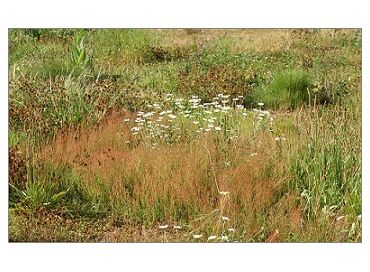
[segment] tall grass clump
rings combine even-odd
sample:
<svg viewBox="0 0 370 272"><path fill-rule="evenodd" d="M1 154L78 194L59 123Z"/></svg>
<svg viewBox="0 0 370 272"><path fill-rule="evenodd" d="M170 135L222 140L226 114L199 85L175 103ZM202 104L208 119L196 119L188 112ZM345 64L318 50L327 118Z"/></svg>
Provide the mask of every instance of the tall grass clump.
<svg viewBox="0 0 370 272"><path fill-rule="evenodd" d="M310 126L307 132L304 143L304 147L299 149L298 155L293 161L291 168L293 175L293 180L296 188L299 192L304 205L305 214L307 221L317 222L320 218L337 217L346 215L347 222L351 223L358 224L357 220L361 213L361 119L358 113L350 103L341 106L337 105L329 109L319 109L315 112L311 113L309 118ZM341 131L340 135L337 131Z"/></svg>
<svg viewBox="0 0 370 272"><path fill-rule="evenodd" d="M278 74L273 80L270 85L258 88L253 92L247 100L247 104L251 104L254 105L261 102L264 103L268 107L274 108L293 109L309 101L310 96L309 95L308 89L310 85L310 80L308 75L305 71L301 70L293 70Z"/></svg>

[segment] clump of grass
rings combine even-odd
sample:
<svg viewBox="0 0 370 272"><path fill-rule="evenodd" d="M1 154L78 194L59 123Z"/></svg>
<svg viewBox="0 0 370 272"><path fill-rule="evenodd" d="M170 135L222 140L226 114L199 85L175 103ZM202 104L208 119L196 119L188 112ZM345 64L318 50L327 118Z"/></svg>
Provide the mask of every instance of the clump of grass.
<svg viewBox="0 0 370 272"><path fill-rule="evenodd" d="M349 226L353 223L358 226L358 222L357 217L361 215L361 147L360 119L353 108L353 104L349 103L346 105L340 105L327 109L318 109L312 113L310 113L308 134L304 142L304 147L299 150L297 157L294 157L291 169L293 174L293 182L300 194L303 202L305 215L308 224L314 222L321 222L321 224L329 224L329 218L340 218L344 213ZM339 130L341 134L336 133ZM327 126L328 123L332 125Z"/></svg>
<svg viewBox="0 0 370 272"><path fill-rule="evenodd" d="M310 80L308 75L305 71L301 70L293 70L278 74L273 80L270 85L264 86L258 88L246 99L246 103L254 105L260 102L264 102L267 107L276 108L288 109L292 109L296 108L301 105L309 102L310 97L308 89L310 85Z"/></svg>

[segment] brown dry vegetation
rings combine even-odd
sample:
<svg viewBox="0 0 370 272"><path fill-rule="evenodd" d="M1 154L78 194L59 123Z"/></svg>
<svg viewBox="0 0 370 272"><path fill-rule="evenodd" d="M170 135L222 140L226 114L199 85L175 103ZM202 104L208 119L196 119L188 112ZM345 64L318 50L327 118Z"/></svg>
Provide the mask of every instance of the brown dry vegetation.
<svg viewBox="0 0 370 272"><path fill-rule="evenodd" d="M231 224L237 226L242 223L245 237L252 238L260 229L258 219L267 208L275 211L276 207L287 210L277 223L281 228L282 222L290 228L296 228L302 216L291 203L275 203L276 196L287 183L289 174L273 137L267 133L262 133L257 137L258 147L251 146L249 139L240 138L230 150L224 151L217 146L214 138L208 136L186 145L182 144L164 145L151 149L137 143L128 126L122 121L126 118L132 118L132 114L125 112L114 112L108 116L95 128L86 128L70 131L57 136L56 140L44 146L38 156L41 161L54 164L56 166L70 166L80 174L83 186L90 188L92 194L101 194L101 183L108 186L110 200L117 205L130 205L133 210L138 209L145 202L154 220L169 222L175 219L183 222L187 219L194 219L193 212L208 214L223 205L222 212L231 218ZM221 191L231 191L231 196L222 204L223 198L217 193L217 184ZM163 201L163 210L156 214L150 207L157 207ZM201 221L201 225L214 223ZM132 216L126 211L126 219ZM257 156L251 156L252 151L256 152ZM244 211L244 215L240 218L240 211ZM274 173L266 173L273 168ZM225 160L231 163L225 166ZM206 153L209 149L211 157ZM245 220L250 223L243 224ZM220 228L216 223L216 229Z"/></svg>

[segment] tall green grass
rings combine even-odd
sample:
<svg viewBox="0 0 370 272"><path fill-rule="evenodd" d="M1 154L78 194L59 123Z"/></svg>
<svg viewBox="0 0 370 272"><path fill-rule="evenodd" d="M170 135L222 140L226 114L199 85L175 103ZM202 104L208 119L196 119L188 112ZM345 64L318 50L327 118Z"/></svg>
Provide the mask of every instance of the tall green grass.
<svg viewBox="0 0 370 272"><path fill-rule="evenodd" d="M361 213L361 117L359 109L356 109L356 103L352 100L343 105L336 105L327 109L323 108L319 108L309 114L309 125L303 147L299 149L298 155L293 160L291 168L294 177L293 181L303 200L307 220L316 220L320 217L325 217L329 215L347 215L352 223Z"/></svg>
<svg viewBox="0 0 370 272"><path fill-rule="evenodd" d="M246 103L251 104L263 103L267 106L273 108L278 108L293 109L305 103L309 102L309 92L310 80L307 72L300 70L289 70L291 71L284 72L277 75L269 85L258 88L249 96Z"/></svg>

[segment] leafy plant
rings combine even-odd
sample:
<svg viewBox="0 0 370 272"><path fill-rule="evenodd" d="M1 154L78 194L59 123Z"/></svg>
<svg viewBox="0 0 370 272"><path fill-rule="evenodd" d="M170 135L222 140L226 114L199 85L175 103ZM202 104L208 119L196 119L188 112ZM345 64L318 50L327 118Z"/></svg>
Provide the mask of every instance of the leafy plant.
<svg viewBox="0 0 370 272"><path fill-rule="evenodd" d="M75 36L70 50L69 61L69 66L73 69L81 69L83 70L90 69L92 65L92 61L90 57L88 56L86 47L85 46L84 41L84 37L82 33L83 32L78 32Z"/></svg>

